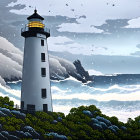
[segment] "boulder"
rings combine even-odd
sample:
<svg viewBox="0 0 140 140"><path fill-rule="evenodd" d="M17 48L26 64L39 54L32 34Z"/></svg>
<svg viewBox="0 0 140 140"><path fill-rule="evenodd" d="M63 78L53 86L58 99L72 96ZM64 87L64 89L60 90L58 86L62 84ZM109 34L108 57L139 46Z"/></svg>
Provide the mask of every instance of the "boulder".
<svg viewBox="0 0 140 140"><path fill-rule="evenodd" d="M40 134L35 131L31 126L25 126L23 129L24 132L29 132L32 136L32 138L39 138L40 136Z"/></svg>
<svg viewBox="0 0 140 140"><path fill-rule="evenodd" d="M99 111L92 111L91 113L94 115Z"/></svg>
<svg viewBox="0 0 140 140"><path fill-rule="evenodd" d="M19 140L21 139L13 135L9 135L8 138L8 140Z"/></svg>
<svg viewBox="0 0 140 140"><path fill-rule="evenodd" d="M1 131L1 134L9 140L20 140L18 137L10 134L6 131ZM0 138L0 140L1 140L1 139Z"/></svg>
<svg viewBox="0 0 140 140"><path fill-rule="evenodd" d="M9 135L10 134L6 131L1 131L1 133L3 136L8 137Z"/></svg>
<svg viewBox="0 0 140 140"><path fill-rule="evenodd" d="M120 129L115 125L112 125L112 126L116 131Z"/></svg>
<svg viewBox="0 0 140 140"><path fill-rule="evenodd" d="M91 118L91 123L95 123L99 124L100 123L97 119L93 118Z"/></svg>
<svg viewBox="0 0 140 140"><path fill-rule="evenodd" d="M104 130L108 128L108 127L104 122L100 122L100 124Z"/></svg>
<svg viewBox="0 0 140 140"><path fill-rule="evenodd" d="M12 115L10 110L6 108L2 108L1 111L5 114L11 117Z"/></svg>
<svg viewBox="0 0 140 140"><path fill-rule="evenodd" d="M7 138L3 135L0 133L0 140L8 140L8 138Z"/></svg>
<svg viewBox="0 0 140 140"><path fill-rule="evenodd" d="M77 72L79 76L77 78L76 75L74 75L77 79L83 81L81 82L86 82L91 80L91 78L88 72L88 71L85 70L80 61L81 60L77 60L72 63L75 65ZM80 75L80 77L82 78L78 79Z"/></svg>
<svg viewBox="0 0 140 140"><path fill-rule="evenodd" d="M84 114L90 117L94 117L93 116L91 112L87 110L83 110L83 114Z"/></svg>
<svg viewBox="0 0 140 140"><path fill-rule="evenodd" d="M114 133L116 133L116 130L112 127L114 126L109 126L108 129L109 129Z"/></svg>
<svg viewBox="0 0 140 140"><path fill-rule="evenodd" d="M58 116L57 121L62 122L62 118L60 116L59 118Z"/></svg>
<svg viewBox="0 0 140 140"><path fill-rule="evenodd" d="M27 138L25 133L22 131L13 131L15 132L11 132L10 134L16 136L20 138Z"/></svg>
<svg viewBox="0 0 140 140"><path fill-rule="evenodd" d="M32 136L29 132L25 132L26 138L32 138Z"/></svg>
<svg viewBox="0 0 140 140"><path fill-rule="evenodd" d="M57 120L53 120L52 124L57 124L59 122Z"/></svg>
<svg viewBox="0 0 140 140"><path fill-rule="evenodd" d="M124 126L121 126L121 128L124 132L125 131L128 129Z"/></svg>
<svg viewBox="0 0 140 140"><path fill-rule="evenodd" d="M26 115L25 114L20 112L20 111L13 110L10 112L16 116L16 118L21 119L25 119Z"/></svg>
<svg viewBox="0 0 140 140"><path fill-rule="evenodd" d="M7 115L1 111L0 112L0 117L6 117Z"/></svg>
<svg viewBox="0 0 140 140"><path fill-rule="evenodd" d="M64 135L60 135L56 133L52 132L50 132L50 133L45 135L49 136L53 136L53 139L56 140L68 140L66 136Z"/></svg>
<svg viewBox="0 0 140 140"><path fill-rule="evenodd" d="M107 126L111 126L111 122L103 117L98 116L95 118L99 121L104 122Z"/></svg>
<svg viewBox="0 0 140 140"><path fill-rule="evenodd" d="M4 105L6 106L10 106L9 105L5 103Z"/></svg>
<svg viewBox="0 0 140 140"><path fill-rule="evenodd" d="M102 127L100 124L93 123L92 126L92 128L97 130L102 131L103 128Z"/></svg>

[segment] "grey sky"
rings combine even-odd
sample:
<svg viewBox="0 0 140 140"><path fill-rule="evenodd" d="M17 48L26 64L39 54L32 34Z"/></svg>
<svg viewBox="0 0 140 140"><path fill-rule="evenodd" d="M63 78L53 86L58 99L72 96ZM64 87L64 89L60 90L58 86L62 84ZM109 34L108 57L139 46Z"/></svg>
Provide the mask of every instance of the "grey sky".
<svg viewBox="0 0 140 140"><path fill-rule="evenodd" d="M49 50L59 56L60 53L63 57L72 61L75 59L79 59L82 61L86 68L91 69L93 68L104 73L139 73L140 69L140 48L138 47L140 43L140 1L136 0L89 0L88 2L85 0L70 1L64 0L60 0L58 3L58 0L34 0L34 2L26 0L12 0L13 4L10 0L1 0L0 5L0 36L4 37L9 41L22 50L23 50L24 40L20 35L21 27L23 27L26 22L27 24L26 17L31 14L32 14L35 6L37 5L38 12L45 17L45 23L47 27L51 29L51 37L48 41L49 45ZM70 54L68 58L66 54Z"/></svg>

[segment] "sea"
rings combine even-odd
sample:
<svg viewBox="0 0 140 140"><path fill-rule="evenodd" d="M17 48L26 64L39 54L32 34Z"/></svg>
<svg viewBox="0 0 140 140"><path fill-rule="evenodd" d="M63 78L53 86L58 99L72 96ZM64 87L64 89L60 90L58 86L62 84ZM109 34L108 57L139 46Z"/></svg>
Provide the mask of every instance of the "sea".
<svg viewBox="0 0 140 140"><path fill-rule="evenodd" d="M78 107L82 105L87 106L92 105L96 105L102 112L104 114L108 116L114 116L118 117L119 120L123 122L127 122L128 118L132 118L133 119L138 116L140 115L140 75L138 74L120 74L116 75L105 75L93 76L93 80L86 83L83 83L72 77L70 77L64 80L58 81L51 81L51 90L53 101L53 111L58 112L62 112L66 115L69 113L70 109L74 107ZM7 82L7 87L0 85L0 96L9 96L11 100L12 100L16 103L14 104L20 105L21 89L21 82L23 81L14 81L10 82Z"/></svg>

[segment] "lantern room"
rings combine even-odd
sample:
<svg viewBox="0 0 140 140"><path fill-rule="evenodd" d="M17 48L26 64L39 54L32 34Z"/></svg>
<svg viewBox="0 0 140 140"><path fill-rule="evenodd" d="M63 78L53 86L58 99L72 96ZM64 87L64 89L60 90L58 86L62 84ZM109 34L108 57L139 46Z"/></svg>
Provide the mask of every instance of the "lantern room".
<svg viewBox="0 0 140 140"><path fill-rule="evenodd" d="M35 8L34 12L35 13L27 18L29 20L28 27L31 28L43 28L44 30L45 25L43 23L44 18L42 17L38 14L36 9Z"/></svg>
<svg viewBox="0 0 140 140"><path fill-rule="evenodd" d="M43 22L44 18L38 14L36 9L35 9L33 14L27 18L28 22L29 23L25 25L25 28L22 28L21 33L22 36L25 37L37 36L37 33L40 33L46 35L46 37L49 37L50 35L50 30L47 28L46 28L44 23Z"/></svg>

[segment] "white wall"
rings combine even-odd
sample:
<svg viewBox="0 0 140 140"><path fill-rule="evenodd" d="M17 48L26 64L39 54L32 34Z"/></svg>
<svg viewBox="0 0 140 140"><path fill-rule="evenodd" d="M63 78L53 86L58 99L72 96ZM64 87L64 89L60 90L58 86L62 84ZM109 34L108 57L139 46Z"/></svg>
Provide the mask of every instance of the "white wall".
<svg viewBox="0 0 140 140"><path fill-rule="evenodd" d="M21 97L21 101L24 101L24 107L25 111L27 108L27 104L30 104L35 105L35 109L38 111L42 111L43 109L43 104L48 104L48 111L52 111L52 101L50 85L49 65L48 57L48 53L47 42L46 38L36 37L29 37L25 39L24 57L23 72L22 91ZM46 99L42 99L41 94L41 90L42 88L46 88L47 90L47 97ZM41 68L46 68L46 77L42 77L41 74ZM41 53L45 53L46 55L46 60L45 62L41 62ZM44 39L44 46L41 46L41 39Z"/></svg>

